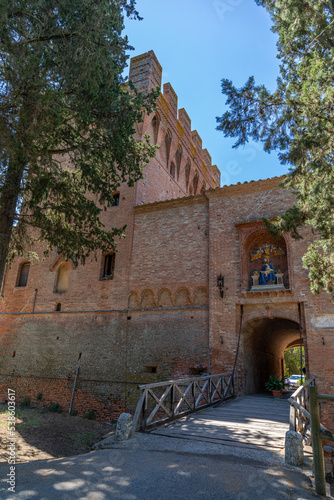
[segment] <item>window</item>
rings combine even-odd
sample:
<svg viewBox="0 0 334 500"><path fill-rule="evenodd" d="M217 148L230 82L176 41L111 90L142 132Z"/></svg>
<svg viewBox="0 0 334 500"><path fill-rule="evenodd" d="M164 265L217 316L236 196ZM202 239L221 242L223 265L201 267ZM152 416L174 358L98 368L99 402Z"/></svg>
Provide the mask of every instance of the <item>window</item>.
<svg viewBox="0 0 334 500"><path fill-rule="evenodd" d="M118 193L114 193L113 196L113 203L112 201L111 206L119 206L119 204L120 194Z"/></svg>
<svg viewBox="0 0 334 500"><path fill-rule="evenodd" d="M63 263L59 265L56 278L55 290L55 293L64 293L66 292L68 288L69 272L70 270L69 265L67 262L63 262Z"/></svg>
<svg viewBox="0 0 334 500"><path fill-rule="evenodd" d="M166 158L167 161L166 162L168 167L170 152L172 139L172 135L169 129L168 128L165 138L165 142Z"/></svg>
<svg viewBox="0 0 334 500"><path fill-rule="evenodd" d="M182 157L182 148L179 144L176 154L176 164L177 176L177 180L179 180L180 172L181 163Z"/></svg>
<svg viewBox="0 0 334 500"><path fill-rule="evenodd" d="M186 187L188 190L190 174L191 170L191 164L189 158L188 160L185 169L185 175Z"/></svg>
<svg viewBox="0 0 334 500"><path fill-rule="evenodd" d="M175 171L176 171L174 162L171 163L170 172L171 176L175 179Z"/></svg>
<svg viewBox="0 0 334 500"><path fill-rule="evenodd" d="M28 277L30 266L30 262L25 262L20 265L19 270L17 282L17 286L20 287L24 287L27 285Z"/></svg>
<svg viewBox="0 0 334 500"><path fill-rule="evenodd" d="M153 117L152 124L154 140L154 144L157 144L158 139L158 135L160 123L160 117L158 113Z"/></svg>
<svg viewBox="0 0 334 500"><path fill-rule="evenodd" d="M103 256L102 265L102 269L101 280L103 280L112 279L114 275L115 257L115 253L108 253Z"/></svg>
<svg viewBox="0 0 334 500"><path fill-rule="evenodd" d="M198 186L199 180L198 172L196 171L193 181L193 192L195 196L197 193Z"/></svg>

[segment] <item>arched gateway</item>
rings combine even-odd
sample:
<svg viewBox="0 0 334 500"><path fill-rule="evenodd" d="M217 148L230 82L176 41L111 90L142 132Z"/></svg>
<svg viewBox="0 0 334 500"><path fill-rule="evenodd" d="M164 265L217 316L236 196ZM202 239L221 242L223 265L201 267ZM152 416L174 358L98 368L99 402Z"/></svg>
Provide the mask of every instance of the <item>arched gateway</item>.
<svg viewBox="0 0 334 500"><path fill-rule="evenodd" d="M244 324L242 335L242 342L241 346L244 386L244 392L248 394L264 392L265 388L265 383L268 379L270 375L282 377L284 374L284 353L286 349L292 345L299 345L300 341L299 325L297 322L284 318L277 318L271 319L266 317L251 320Z"/></svg>

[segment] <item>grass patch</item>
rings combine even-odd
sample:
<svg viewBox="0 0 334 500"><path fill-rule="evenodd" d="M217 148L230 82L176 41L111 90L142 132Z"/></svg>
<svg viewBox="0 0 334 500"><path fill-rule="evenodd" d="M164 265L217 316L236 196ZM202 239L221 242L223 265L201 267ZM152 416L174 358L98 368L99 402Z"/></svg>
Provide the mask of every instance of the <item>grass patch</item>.
<svg viewBox="0 0 334 500"><path fill-rule="evenodd" d="M77 434L73 436L73 438L76 444L86 449L90 449L92 445L95 442L96 434L95 432L90 432L86 434Z"/></svg>

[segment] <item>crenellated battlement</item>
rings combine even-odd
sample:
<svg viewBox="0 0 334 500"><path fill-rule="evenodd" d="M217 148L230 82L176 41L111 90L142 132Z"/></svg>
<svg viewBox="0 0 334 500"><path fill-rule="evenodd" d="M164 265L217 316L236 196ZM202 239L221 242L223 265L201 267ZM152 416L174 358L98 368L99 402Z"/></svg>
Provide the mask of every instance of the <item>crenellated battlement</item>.
<svg viewBox="0 0 334 500"><path fill-rule="evenodd" d="M198 194L210 188L220 187L220 173L218 167L212 164L211 157L207 149L203 149L202 140L198 132L191 129L191 119L184 108L178 110L178 96L170 83L165 83L157 103L157 111L150 116L146 116L138 138L142 139L144 134L150 134L152 142L160 146L155 159L145 172L143 177L150 178L150 187L156 191L148 193L149 188L144 178L145 190L139 190L140 194L137 203L154 201ZM162 68L153 51L146 53L131 59L129 79L143 92L149 91L156 85L161 86ZM159 168L164 170L165 176L159 171L159 181L152 182L152 178L156 176Z"/></svg>

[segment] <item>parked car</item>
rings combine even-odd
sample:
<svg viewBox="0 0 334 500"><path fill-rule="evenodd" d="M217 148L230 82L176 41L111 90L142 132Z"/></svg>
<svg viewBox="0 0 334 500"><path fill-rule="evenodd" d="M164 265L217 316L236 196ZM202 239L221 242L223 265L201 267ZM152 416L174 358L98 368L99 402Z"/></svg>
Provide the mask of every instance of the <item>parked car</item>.
<svg viewBox="0 0 334 500"><path fill-rule="evenodd" d="M293 374L288 378L286 380L286 385L290 386L288 387L296 388L298 387L304 382L304 377L303 377L300 375ZM302 378L303 380L301 380Z"/></svg>

